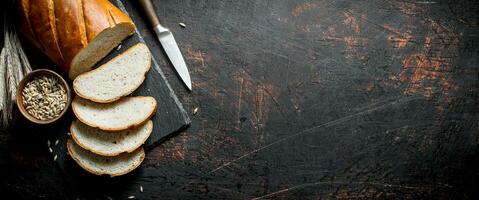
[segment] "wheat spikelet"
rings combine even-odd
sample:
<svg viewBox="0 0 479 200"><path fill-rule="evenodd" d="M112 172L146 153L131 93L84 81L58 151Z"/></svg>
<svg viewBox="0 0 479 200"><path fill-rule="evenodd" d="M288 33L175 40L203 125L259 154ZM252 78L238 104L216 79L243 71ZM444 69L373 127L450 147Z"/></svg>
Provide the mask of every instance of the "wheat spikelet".
<svg viewBox="0 0 479 200"><path fill-rule="evenodd" d="M4 12L3 18L4 24L4 45L0 53L0 111L0 129L7 129L10 125L13 118L13 113L16 97L16 89L23 76L31 71L31 66L23 49L14 26L8 12Z"/></svg>

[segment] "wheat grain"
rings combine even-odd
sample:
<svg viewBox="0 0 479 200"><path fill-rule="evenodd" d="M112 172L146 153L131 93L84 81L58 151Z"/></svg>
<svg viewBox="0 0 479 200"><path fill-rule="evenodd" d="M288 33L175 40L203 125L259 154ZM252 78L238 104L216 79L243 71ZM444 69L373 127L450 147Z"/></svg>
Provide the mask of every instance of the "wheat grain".
<svg viewBox="0 0 479 200"><path fill-rule="evenodd" d="M50 75L43 75L34 78L34 79L27 83L25 87L22 91L22 102L25 108L29 114L37 119L42 120L49 120L58 117L65 108L67 100L67 96L66 91L60 83L58 79ZM54 144L57 145L58 141Z"/></svg>

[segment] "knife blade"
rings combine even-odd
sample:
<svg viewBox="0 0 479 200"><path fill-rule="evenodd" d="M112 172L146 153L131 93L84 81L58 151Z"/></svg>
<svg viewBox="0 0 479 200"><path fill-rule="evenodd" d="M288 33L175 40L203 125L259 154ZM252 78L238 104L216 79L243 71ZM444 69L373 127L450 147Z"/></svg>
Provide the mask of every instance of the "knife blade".
<svg viewBox="0 0 479 200"><path fill-rule="evenodd" d="M191 92L192 86L190 75L188 69L181 52L173 35L171 31L167 28L161 25L159 20L155 12L155 10L151 0L139 0L140 3L156 34L161 44L173 66L183 82Z"/></svg>

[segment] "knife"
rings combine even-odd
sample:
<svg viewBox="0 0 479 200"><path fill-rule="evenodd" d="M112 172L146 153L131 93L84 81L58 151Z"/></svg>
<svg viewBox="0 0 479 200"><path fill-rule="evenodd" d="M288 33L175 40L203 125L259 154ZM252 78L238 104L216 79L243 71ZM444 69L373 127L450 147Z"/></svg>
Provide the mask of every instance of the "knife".
<svg viewBox="0 0 479 200"><path fill-rule="evenodd" d="M191 81L188 69L179 48L171 31L167 28L161 25L158 16L156 15L154 7L151 0L139 0L140 4L143 9L159 40L167 55L174 67L176 71L179 75L186 86L191 92L192 86Z"/></svg>

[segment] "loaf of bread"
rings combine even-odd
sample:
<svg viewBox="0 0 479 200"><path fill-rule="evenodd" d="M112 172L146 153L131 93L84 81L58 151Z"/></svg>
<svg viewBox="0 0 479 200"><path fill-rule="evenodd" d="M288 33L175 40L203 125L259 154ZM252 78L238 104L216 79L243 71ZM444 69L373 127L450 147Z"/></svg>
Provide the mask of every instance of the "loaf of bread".
<svg viewBox="0 0 479 200"><path fill-rule="evenodd" d="M128 36L134 33L135 27L131 19L107 0L19 0L19 4L21 20L21 29L26 38L41 50L55 63L73 79L79 74L90 70L92 66L105 56L124 39Z"/></svg>
<svg viewBox="0 0 479 200"><path fill-rule="evenodd" d="M147 96L131 97L124 97L117 101L110 103L98 103L76 96L72 102L72 109L77 118L82 122L92 127L108 131L120 131L139 126L140 125L151 117L156 111L157 104L155 98Z"/></svg>
<svg viewBox="0 0 479 200"><path fill-rule="evenodd" d="M77 144L83 148L92 152L99 155L106 156L115 156L125 152L132 152L141 146L147 139L150 135L153 129L153 122L150 120L143 124L135 128L122 131L118 132L109 132L105 131L95 128L93 128L77 120L71 124L70 130L72 137Z"/></svg>
<svg viewBox="0 0 479 200"><path fill-rule="evenodd" d="M140 43L130 48L126 51L109 61L105 64L91 71L82 74L75 78L73 85L74 91L81 97L95 102L106 103L115 101L130 94L140 86L145 79L146 74L149 70L151 65L151 54L147 46L142 43Z"/></svg>
<svg viewBox="0 0 479 200"><path fill-rule="evenodd" d="M98 155L91 152L82 148L78 145L71 139L68 139L67 144L67 148L68 152L75 162L88 172L98 175L110 175L111 177L123 175L128 173L132 171L140 165L144 159L145 155L144 149L141 147L130 153L124 153L117 156L109 157Z"/></svg>

